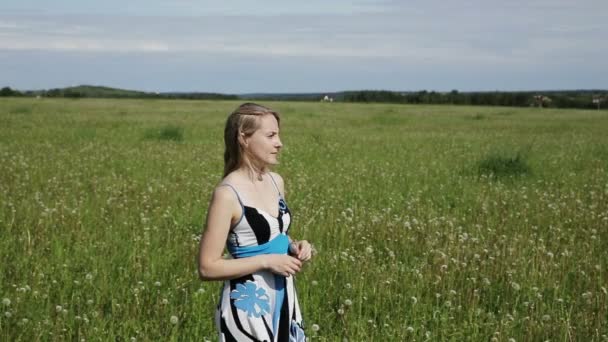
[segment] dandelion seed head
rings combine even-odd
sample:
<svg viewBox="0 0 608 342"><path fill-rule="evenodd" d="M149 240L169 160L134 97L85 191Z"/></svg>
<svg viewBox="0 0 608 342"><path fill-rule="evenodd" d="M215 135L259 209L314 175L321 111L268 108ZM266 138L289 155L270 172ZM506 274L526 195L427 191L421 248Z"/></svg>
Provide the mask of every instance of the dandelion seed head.
<svg viewBox="0 0 608 342"><path fill-rule="evenodd" d="M410 326L409 325L406 329L406 331L410 333L414 332L414 328Z"/></svg>
<svg viewBox="0 0 608 342"><path fill-rule="evenodd" d="M352 306L352 301L350 299L346 299L344 302L344 305L347 306Z"/></svg>
<svg viewBox="0 0 608 342"><path fill-rule="evenodd" d="M173 315L172 317L171 315L170 322L170 323L176 325L178 322L178 317Z"/></svg>
<svg viewBox="0 0 608 342"><path fill-rule="evenodd" d="M344 315L345 312L343 308L339 308L337 311L338 314L340 315Z"/></svg>
<svg viewBox="0 0 608 342"><path fill-rule="evenodd" d="M312 324L311 329L314 333L315 332L319 331L320 328L319 325L315 324Z"/></svg>
<svg viewBox="0 0 608 342"><path fill-rule="evenodd" d="M11 303L10 299L6 298L3 298L2 303L5 306L10 306L11 304Z"/></svg>

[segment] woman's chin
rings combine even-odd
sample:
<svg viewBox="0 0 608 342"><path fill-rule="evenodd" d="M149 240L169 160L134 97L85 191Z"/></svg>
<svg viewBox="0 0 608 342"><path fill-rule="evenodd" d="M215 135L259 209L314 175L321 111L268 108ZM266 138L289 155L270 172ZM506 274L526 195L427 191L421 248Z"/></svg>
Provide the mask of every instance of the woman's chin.
<svg viewBox="0 0 608 342"><path fill-rule="evenodd" d="M276 157L272 157L266 162L270 165L275 165L279 164L279 159L275 156Z"/></svg>

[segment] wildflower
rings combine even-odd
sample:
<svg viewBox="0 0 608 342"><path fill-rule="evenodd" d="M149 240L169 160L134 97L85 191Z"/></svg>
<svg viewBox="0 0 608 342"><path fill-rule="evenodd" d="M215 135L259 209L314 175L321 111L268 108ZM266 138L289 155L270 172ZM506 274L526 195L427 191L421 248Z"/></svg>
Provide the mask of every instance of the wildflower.
<svg viewBox="0 0 608 342"><path fill-rule="evenodd" d="M318 285L318 281L314 280L310 283L314 286L317 286Z"/></svg>
<svg viewBox="0 0 608 342"><path fill-rule="evenodd" d="M9 311L5 312L4 314L6 318L10 318L12 315L13 314Z"/></svg>
<svg viewBox="0 0 608 342"><path fill-rule="evenodd" d="M157 287L160 287L161 285L162 284L158 281L157 281L153 284Z"/></svg>
<svg viewBox="0 0 608 342"><path fill-rule="evenodd" d="M170 321L172 325L173 323L175 326L178 322L178 317L176 316L171 316Z"/></svg>
<svg viewBox="0 0 608 342"><path fill-rule="evenodd" d="M410 326L409 325L406 329L406 331L410 333L414 332L414 328Z"/></svg>
<svg viewBox="0 0 608 342"><path fill-rule="evenodd" d="M411 297L412 303L413 305L417 304L418 301L416 297Z"/></svg>
<svg viewBox="0 0 608 342"><path fill-rule="evenodd" d="M344 302L345 307L346 306L350 306L352 305L352 301L350 299L346 299Z"/></svg>
<svg viewBox="0 0 608 342"><path fill-rule="evenodd" d="M369 254L373 253L373 248L370 246L369 245L366 249L366 252Z"/></svg>
<svg viewBox="0 0 608 342"><path fill-rule="evenodd" d="M516 291L519 291L521 287L520 286L518 283L512 282L511 284L512 288Z"/></svg>
<svg viewBox="0 0 608 342"><path fill-rule="evenodd" d="M352 287L353 286L349 283L346 283L345 286L347 289L351 289Z"/></svg>
<svg viewBox="0 0 608 342"><path fill-rule="evenodd" d="M344 315L344 313L345 313L343 308L341 308L337 310L337 313L340 315Z"/></svg>
<svg viewBox="0 0 608 342"><path fill-rule="evenodd" d="M551 317L548 315L543 315L542 318L543 321L549 321Z"/></svg>
<svg viewBox="0 0 608 342"><path fill-rule="evenodd" d="M167 305L168 304L168 300L165 298L163 298L161 302L163 305Z"/></svg>
<svg viewBox="0 0 608 342"><path fill-rule="evenodd" d="M314 333L315 332L319 331L320 328L319 325L315 324L312 324L311 329Z"/></svg>
<svg viewBox="0 0 608 342"><path fill-rule="evenodd" d="M59 313L63 310L63 309L61 305L57 305L56 308L56 312Z"/></svg>
<svg viewBox="0 0 608 342"><path fill-rule="evenodd" d="M92 280L93 277L91 273L87 273L85 277L85 279L89 281Z"/></svg>
<svg viewBox="0 0 608 342"><path fill-rule="evenodd" d="M2 302L4 306L10 306L11 302L10 299L6 298L3 298Z"/></svg>

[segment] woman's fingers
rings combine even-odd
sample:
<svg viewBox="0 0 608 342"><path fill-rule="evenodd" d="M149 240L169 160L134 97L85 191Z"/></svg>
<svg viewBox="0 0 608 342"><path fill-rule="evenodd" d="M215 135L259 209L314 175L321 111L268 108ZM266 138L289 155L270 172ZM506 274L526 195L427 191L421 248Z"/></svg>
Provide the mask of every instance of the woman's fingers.
<svg viewBox="0 0 608 342"><path fill-rule="evenodd" d="M309 242L305 240L303 240L298 242L298 250L299 248L298 259L299 259L303 261L307 261L311 259L312 250L311 246Z"/></svg>
<svg viewBox="0 0 608 342"><path fill-rule="evenodd" d="M286 256L288 259L286 265L285 263L287 276L291 275L295 275L296 273L300 271L301 265L301 261L296 258L290 256Z"/></svg>

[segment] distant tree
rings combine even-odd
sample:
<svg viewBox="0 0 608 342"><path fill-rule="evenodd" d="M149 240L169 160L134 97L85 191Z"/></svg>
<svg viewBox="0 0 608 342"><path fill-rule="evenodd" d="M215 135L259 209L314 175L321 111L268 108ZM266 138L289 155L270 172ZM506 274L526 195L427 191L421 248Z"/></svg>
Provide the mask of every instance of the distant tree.
<svg viewBox="0 0 608 342"><path fill-rule="evenodd" d="M14 90L9 87L4 87L0 89L0 96L6 97L13 96L21 96L22 94L18 91Z"/></svg>

